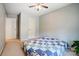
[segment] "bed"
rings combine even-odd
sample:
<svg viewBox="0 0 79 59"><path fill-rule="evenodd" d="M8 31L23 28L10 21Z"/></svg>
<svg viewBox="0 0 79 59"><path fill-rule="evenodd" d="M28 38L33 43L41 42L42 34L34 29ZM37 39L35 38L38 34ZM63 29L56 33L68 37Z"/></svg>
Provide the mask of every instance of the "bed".
<svg viewBox="0 0 79 59"><path fill-rule="evenodd" d="M69 46L67 42L59 40L54 38L44 37L40 37L40 38L33 40L29 41L29 43L28 44L24 46L24 49L28 57L29 56L63 56L66 51L67 51Z"/></svg>

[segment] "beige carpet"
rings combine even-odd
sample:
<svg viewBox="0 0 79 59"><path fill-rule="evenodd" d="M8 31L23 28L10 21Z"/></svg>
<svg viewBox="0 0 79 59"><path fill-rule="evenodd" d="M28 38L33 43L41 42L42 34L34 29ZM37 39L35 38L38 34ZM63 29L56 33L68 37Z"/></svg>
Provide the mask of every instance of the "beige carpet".
<svg viewBox="0 0 79 59"><path fill-rule="evenodd" d="M24 53L22 49L21 48L21 42L20 41L16 39L17 40L13 39L15 40L7 40L6 45L3 51L2 56L24 56Z"/></svg>

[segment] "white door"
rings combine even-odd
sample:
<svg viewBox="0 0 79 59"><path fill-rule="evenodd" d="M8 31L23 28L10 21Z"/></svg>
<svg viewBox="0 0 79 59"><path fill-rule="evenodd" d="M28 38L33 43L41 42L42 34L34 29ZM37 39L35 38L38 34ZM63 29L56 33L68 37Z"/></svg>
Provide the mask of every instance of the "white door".
<svg viewBox="0 0 79 59"><path fill-rule="evenodd" d="M6 18L6 39L15 39L16 37L16 18Z"/></svg>

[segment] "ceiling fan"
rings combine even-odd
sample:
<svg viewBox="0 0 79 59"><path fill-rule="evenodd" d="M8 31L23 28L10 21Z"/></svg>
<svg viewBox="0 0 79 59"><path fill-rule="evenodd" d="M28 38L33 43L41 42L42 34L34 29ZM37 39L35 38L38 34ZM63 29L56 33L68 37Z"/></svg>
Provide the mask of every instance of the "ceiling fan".
<svg viewBox="0 0 79 59"><path fill-rule="evenodd" d="M37 3L28 7L31 8L36 8L38 12L41 8L43 8L47 9L49 7L44 3Z"/></svg>

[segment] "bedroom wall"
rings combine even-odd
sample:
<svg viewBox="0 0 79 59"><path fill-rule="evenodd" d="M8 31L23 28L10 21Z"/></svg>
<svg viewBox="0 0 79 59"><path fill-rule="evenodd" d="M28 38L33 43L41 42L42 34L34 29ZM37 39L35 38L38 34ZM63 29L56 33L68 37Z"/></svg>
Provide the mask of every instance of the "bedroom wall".
<svg viewBox="0 0 79 59"><path fill-rule="evenodd" d="M38 16L36 16L26 13L22 12L21 15L21 35L20 33L21 40L28 40L29 38L33 38L38 36L38 31L39 33L38 29L39 27L38 24L39 26L38 19L39 19Z"/></svg>
<svg viewBox="0 0 79 59"><path fill-rule="evenodd" d="M39 30L40 36L49 36L57 38L61 40L64 40L70 42L74 40L79 40L79 4L73 4L69 5L63 8L57 10L49 13L45 15L40 16L39 19L40 17L39 22Z"/></svg>
<svg viewBox="0 0 79 59"><path fill-rule="evenodd" d="M14 18L10 17L6 17L6 31L5 29L6 33L6 40L11 39L15 39L16 37L16 17Z"/></svg>
<svg viewBox="0 0 79 59"><path fill-rule="evenodd" d="M6 15L5 10L3 4L0 4L0 55L4 47L5 43L5 19Z"/></svg>

